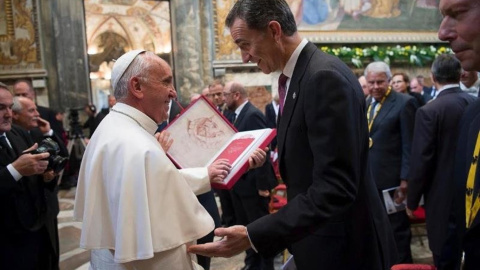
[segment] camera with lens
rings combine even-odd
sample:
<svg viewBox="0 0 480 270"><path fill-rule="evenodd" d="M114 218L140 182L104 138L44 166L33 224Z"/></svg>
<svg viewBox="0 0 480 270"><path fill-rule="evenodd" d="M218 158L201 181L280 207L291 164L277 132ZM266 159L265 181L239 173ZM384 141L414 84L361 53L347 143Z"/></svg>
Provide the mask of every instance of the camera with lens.
<svg viewBox="0 0 480 270"><path fill-rule="evenodd" d="M65 166L67 162L68 158L63 157L59 155L60 149L58 144L50 138L45 138L47 139L42 140L37 149L29 152L29 153L34 154L46 153L46 152L50 153L50 156L46 159L48 159L48 163L47 170L51 169L56 173L60 172Z"/></svg>

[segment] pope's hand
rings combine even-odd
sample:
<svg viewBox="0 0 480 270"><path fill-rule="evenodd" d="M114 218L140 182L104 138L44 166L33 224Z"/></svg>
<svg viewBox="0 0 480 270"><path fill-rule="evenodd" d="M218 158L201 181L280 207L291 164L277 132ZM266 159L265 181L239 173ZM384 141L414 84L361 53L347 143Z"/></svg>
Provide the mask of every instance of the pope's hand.
<svg viewBox="0 0 480 270"><path fill-rule="evenodd" d="M209 178L212 183L222 183L230 171L231 169L231 165L230 165L228 160L226 159L218 159L209 166L208 167L208 172Z"/></svg>
<svg viewBox="0 0 480 270"><path fill-rule="evenodd" d="M260 167L265 163L266 159L266 151L268 151L268 148L265 148L265 150L258 148L253 152L249 158L249 169L252 169Z"/></svg>
<svg viewBox="0 0 480 270"><path fill-rule="evenodd" d="M232 257L252 247L248 238L246 227L239 225L226 228L219 228L214 231L215 235L222 238L221 240L214 242L198 245L192 245L187 248L188 252L197 254L209 257Z"/></svg>
<svg viewBox="0 0 480 270"><path fill-rule="evenodd" d="M173 139L170 139L170 133L167 131L164 131L157 133L154 135L157 140L160 144L162 148L165 152L167 152L171 146L173 142Z"/></svg>

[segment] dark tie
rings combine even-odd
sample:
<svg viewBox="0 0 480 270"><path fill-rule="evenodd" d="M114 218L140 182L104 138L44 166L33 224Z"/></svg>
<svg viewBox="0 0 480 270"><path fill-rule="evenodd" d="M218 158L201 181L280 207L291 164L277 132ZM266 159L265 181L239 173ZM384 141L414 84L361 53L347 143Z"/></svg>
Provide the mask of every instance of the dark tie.
<svg viewBox="0 0 480 270"><path fill-rule="evenodd" d="M237 114L236 116L236 113L232 113L231 119L231 123L234 124L235 124Z"/></svg>
<svg viewBox="0 0 480 270"><path fill-rule="evenodd" d="M0 145L3 150L4 148L4 150L6 154L10 159L14 159L15 157L15 155L12 148L11 148L6 139L6 136L1 136L0 139Z"/></svg>
<svg viewBox="0 0 480 270"><path fill-rule="evenodd" d="M282 73L279 77L278 84L279 102L279 108L280 114L282 114L285 100L286 90L286 84L288 77Z"/></svg>
<svg viewBox="0 0 480 270"><path fill-rule="evenodd" d="M159 126L158 124L158 127L156 132L160 132L164 130L163 129L167 126L167 121L162 122Z"/></svg>
<svg viewBox="0 0 480 270"><path fill-rule="evenodd" d="M369 114L369 125L373 120L373 119L375 112L375 108L378 102L374 99L372 103L371 102L371 106Z"/></svg>

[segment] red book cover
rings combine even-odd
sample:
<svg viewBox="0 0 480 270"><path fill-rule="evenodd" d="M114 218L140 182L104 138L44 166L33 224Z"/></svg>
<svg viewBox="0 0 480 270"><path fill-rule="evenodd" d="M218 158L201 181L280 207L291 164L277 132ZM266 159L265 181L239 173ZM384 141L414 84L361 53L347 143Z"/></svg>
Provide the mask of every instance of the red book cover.
<svg viewBox="0 0 480 270"><path fill-rule="evenodd" d="M227 159L231 165L232 164L233 164L254 140L254 139L255 138L252 137L248 138L241 138L233 140L215 160L222 159Z"/></svg>

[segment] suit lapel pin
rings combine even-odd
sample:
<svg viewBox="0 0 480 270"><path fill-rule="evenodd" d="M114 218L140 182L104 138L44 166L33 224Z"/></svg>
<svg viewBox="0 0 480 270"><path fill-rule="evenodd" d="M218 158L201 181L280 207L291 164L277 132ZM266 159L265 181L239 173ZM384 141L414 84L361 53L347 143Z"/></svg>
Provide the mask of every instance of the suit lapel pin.
<svg viewBox="0 0 480 270"><path fill-rule="evenodd" d="M296 92L294 92L293 95L293 99L297 98L296 97Z"/></svg>

